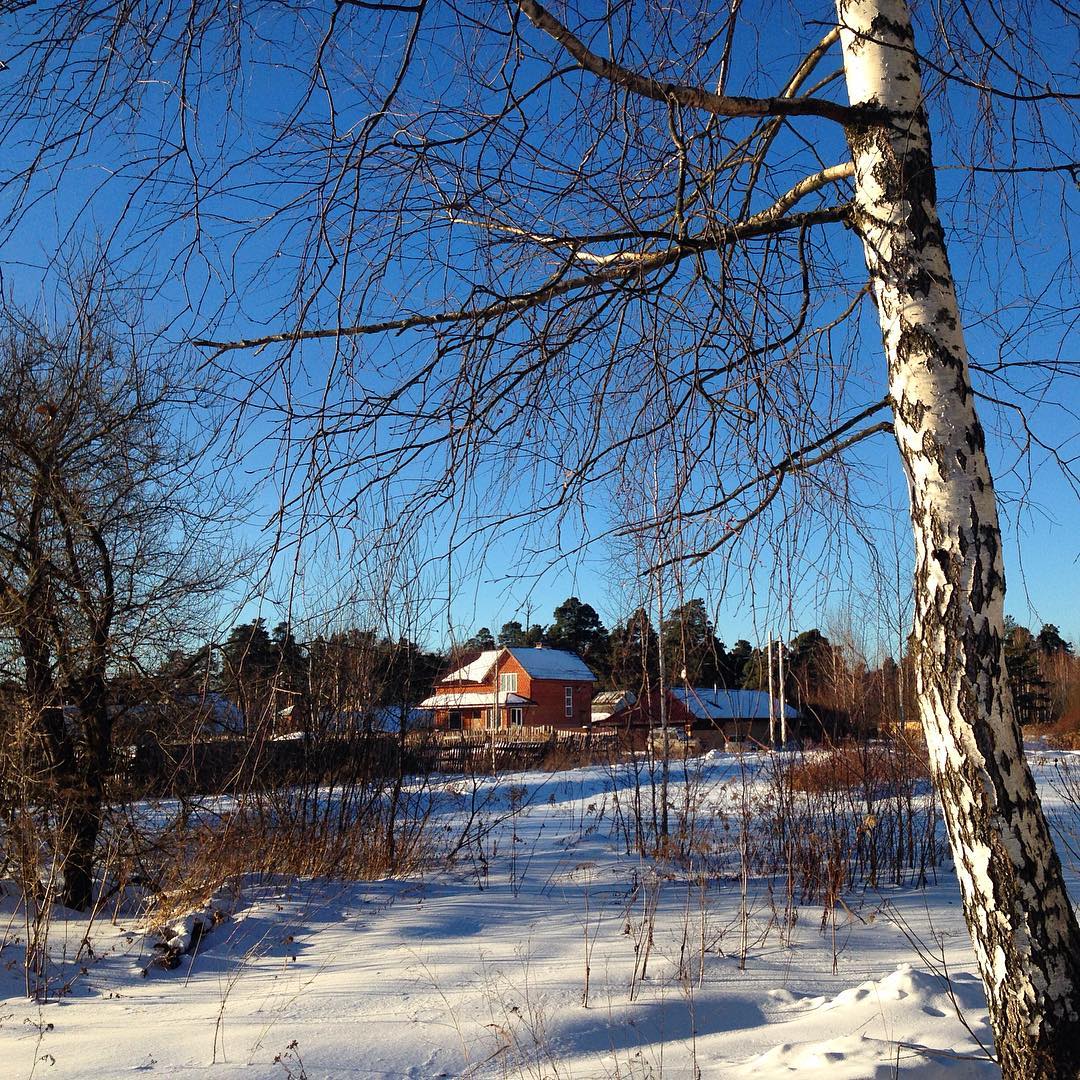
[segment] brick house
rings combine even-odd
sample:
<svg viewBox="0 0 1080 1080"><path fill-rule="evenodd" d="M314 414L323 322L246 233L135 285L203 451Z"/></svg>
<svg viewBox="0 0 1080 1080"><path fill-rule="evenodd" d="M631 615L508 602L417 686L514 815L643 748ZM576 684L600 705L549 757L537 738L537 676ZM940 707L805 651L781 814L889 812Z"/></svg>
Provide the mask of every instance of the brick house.
<svg viewBox="0 0 1080 1080"><path fill-rule="evenodd" d="M470 663L450 673L437 683L432 694L419 706L433 713L433 728L446 731L511 730L529 728L580 731L590 726L594 675L575 653L538 646L534 648L504 648L486 651Z"/></svg>

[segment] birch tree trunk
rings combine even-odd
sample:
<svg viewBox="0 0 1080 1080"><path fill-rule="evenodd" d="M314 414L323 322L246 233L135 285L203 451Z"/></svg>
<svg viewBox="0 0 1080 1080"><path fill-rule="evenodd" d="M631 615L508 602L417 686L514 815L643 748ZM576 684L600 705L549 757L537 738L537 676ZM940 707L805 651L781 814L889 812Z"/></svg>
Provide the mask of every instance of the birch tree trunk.
<svg viewBox="0 0 1080 1080"><path fill-rule="evenodd" d="M976 414L957 297L938 215L930 139L910 16L905 0L837 0L848 91L852 106L867 106L862 118L847 130L856 170L856 228L863 242L883 333L897 440L908 476L915 547L915 665L919 708L961 888L965 915L986 992L1004 1078L1080 1077L1080 931L1064 885L1061 868L1025 757L1006 679L1003 649L1004 576L999 523L982 430Z"/></svg>

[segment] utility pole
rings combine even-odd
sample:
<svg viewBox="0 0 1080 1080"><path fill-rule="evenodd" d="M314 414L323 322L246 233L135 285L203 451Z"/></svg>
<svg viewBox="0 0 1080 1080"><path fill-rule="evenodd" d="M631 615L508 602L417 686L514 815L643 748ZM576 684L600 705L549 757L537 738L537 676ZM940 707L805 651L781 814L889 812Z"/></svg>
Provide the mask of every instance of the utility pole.
<svg viewBox="0 0 1080 1080"><path fill-rule="evenodd" d="M655 591L659 656L658 679L660 722L662 745L661 770L661 797L659 837L666 844L669 828L668 803L669 767L668 714L666 664L663 627L665 610L662 559L663 550L660 531L655 536L655 559L656 569L651 574ZM652 499L654 516L658 518L660 506L658 464L657 454L654 450L652 465ZM656 828L655 786L653 786L653 800L654 828ZM650 745L650 753L655 760L655 747ZM650 744L654 742L650 723Z"/></svg>
<svg viewBox="0 0 1080 1080"><path fill-rule="evenodd" d="M495 736L500 724L499 711L499 663L500 651L497 646L493 663L493 698L492 721L489 725L488 737L490 741L491 760L493 775L496 771L496 755Z"/></svg>
<svg viewBox="0 0 1080 1080"><path fill-rule="evenodd" d="M778 657L779 701L781 741L781 748L786 747L788 739L787 730L784 662L784 640L777 639Z"/></svg>
<svg viewBox="0 0 1080 1080"><path fill-rule="evenodd" d="M773 674L772 651L772 636L770 632L767 644L767 664L768 672L767 679L769 719L769 740L770 746L773 750L777 749Z"/></svg>
<svg viewBox="0 0 1080 1080"><path fill-rule="evenodd" d="M662 583L657 580L657 602L658 626L661 627L659 675L659 700L662 746L661 773L661 810L660 833L661 838L666 841L669 829L668 810L669 756L668 704L666 700L667 688L665 674L666 657L664 653L662 632L664 608Z"/></svg>

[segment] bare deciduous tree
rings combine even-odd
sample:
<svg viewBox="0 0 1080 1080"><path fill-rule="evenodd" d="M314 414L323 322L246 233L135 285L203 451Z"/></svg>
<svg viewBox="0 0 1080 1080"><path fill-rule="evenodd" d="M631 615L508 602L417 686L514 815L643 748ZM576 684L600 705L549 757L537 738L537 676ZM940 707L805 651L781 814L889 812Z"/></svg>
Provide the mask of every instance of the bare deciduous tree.
<svg viewBox="0 0 1080 1080"><path fill-rule="evenodd" d="M50 821L48 853L62 877L62 901L82 911L92 903L96 849L111 766L113 719L118 705L111 682L119 672L131 673L184 635L183 621L194 614L199 599L221 586L224 561L207 557L213 499L192 500L188 481L192 460L169 425L174 390L164 365L151 370L138 329L125 328L106 297L91 285L78 296L70 322L53 327L8 308L0 325L0 633L12 643L12 670L23 687L28 730L45 783L34 798Z"/></svg>

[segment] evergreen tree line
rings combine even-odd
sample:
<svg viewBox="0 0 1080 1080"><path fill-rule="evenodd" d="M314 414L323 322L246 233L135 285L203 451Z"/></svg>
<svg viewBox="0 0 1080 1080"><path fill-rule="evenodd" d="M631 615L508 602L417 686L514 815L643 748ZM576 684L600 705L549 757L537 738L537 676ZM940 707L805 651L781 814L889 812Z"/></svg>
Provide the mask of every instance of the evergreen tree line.
<svg viewBox="0 0 1080 1080"><path fill-rule="evenodd" d="M738 638L730 647L719 637L704 600L696 597L668 612L657 627L649 613L640 607L608 631L591 605L572 596L555 608L550 626L505 622L496 636L485 626L466 645L473 652L498 646L525 647L540 645L577 652L597 675L599 687L649 693L661 686L767 690L769 685L768 649ZM824 736L864 730L876 731L916 717L910 649L899 663L889 657L874 667L857 649L832 643L820 629L812 627L772 646L773 691L781 694L779 653L783 654L784 695ZM1046 623L1036 633L1008 619L1007 660L1011 687L1021 723L1055 723L1067 729L1080 728L1080 662L1056 625Z"/></svg>
<svg viewBox="0 0 1080 1080"><path fill-rule="evenodd" d="M220 647L207 645L192 653L174 652L162 672L174 693L197 695L210 691L224 696L248 719L272 717L276 726L311 728L324 713L338 716L420 702L443 675L489 649L545 647L576 652L597 676L597 689L628 690L639 696L657 691L660 686L767 690L770 684L767 648L739 638L730 647L719 637L704 601L697 597L670 611L658 626L642 607L607 629L593 606L572 595L556 607L550 624L505 622L496 635L486 626L449 651L433 650L408 639L392 640L358 627L299 642L287 622L269 628L262 618L234 627ZM850 644L835 644L817 627L772 645L773 694L781 694L779 656L783 651L784 695L823 735L834 736L916 720L910 654L898 663L889 657L875 667ZM1080 727L1080 663L1056 626L1046 623L1036 634L1010 619L1007 651L1010 679L1019 716L1024 723L1055 723Z"/></svg>
<svg viewBox="0 0 1080 1080"><path fill-rule="evenodd" d="M1080 728L1080 665L1071 643L1063 639L1056 624L1045 624L1035 633L1006 616L1006 660L1017 719L1023 724L1063 724L1071 729Z"/></svg>

